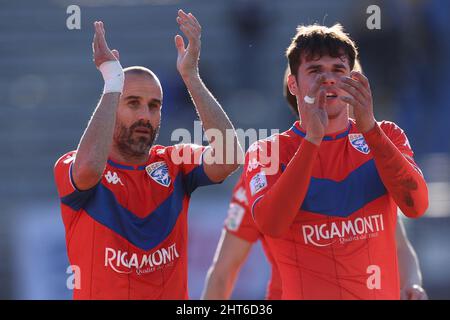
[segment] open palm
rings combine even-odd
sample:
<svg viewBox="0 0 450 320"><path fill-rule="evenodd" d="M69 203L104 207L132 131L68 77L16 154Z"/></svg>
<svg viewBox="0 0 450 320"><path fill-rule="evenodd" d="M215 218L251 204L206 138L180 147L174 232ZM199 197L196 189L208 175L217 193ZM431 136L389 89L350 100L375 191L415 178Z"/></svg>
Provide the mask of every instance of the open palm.
<svg viewBox="0 0 450 320"><path fill-rule="evenodd" d="M182 10L179 10L177 19L180 29L187 38L188 40L188 45L186 48L183 37L179 35L176 35L175 40L175 44L178 52L177 63L177 69L182 76L187 76L198 72L198 63L200 55L201 41L200 42L201 34L201 27L198 21L191 13L187 14Z"/></svg>
<svg viewBox="0 0 450 320"><path fill-rule="evenodd" d="M106 41L105 36L105 32L104 25L102 21L95 21L94 24L95 32L93 41L92 45L93 53L93 59L95 64L98 68L103 62L110 61L119 60L119 52L116 50L110 50Z"/></svg>

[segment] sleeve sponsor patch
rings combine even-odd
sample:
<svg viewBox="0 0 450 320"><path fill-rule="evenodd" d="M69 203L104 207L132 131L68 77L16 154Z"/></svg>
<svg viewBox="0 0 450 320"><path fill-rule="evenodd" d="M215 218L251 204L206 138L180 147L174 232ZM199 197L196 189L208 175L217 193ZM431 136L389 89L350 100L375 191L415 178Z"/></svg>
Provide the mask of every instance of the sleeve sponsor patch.
<svg viewBox="0 0 450 320"><path fill-rule="evenodd" d="M248 205L248 200L246 196L244 187L239 187L234 194L234 198L240 202L246 204L244 205Z"/></svg>
<svg viewBox="0 0 450 320"><path fill-rule="evenodd" d="M226 227L231 231L237 231L242 221L245 211L245 209L241 206L239 204L231 202L229 207L226 221L225 222Z"/></svg>
<svg viewBox="0 0 450 320"><path fill-rule="evenodd" d="M265 173L263 171L258 173L254 176L252 178L250 181L250 189L252 197L254 195L263 189L267 187L267 181Z"/></svg>

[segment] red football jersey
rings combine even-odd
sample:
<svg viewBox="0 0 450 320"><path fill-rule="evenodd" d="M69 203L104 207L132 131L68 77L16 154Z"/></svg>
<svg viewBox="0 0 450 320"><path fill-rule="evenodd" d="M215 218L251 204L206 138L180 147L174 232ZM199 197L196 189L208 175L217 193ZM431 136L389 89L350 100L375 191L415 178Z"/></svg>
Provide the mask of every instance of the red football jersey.
<svg viewBox="0 0 450 320"><path fill-rule="evenodd" d="M356 127L354 120L350 120L348 129L331 136L325 136L318 150L318 156L314 163L311 177L306 195L297 215L288 232L278 238L266 237L279 269L283 288L283 299L399 299L399 281L395 235L397 212L397 206L392 197L387 191L379 175L369 148L362 135ZM246 192L251 209L267 193L281 175L298 149L306 133L301 130L298 121L288 131L257 142L250 147L245 168L245 178ZM413 166L417 167L412 158L413 154L406 136L402 130L392 122L383 121L379 125L388 137ZM259 162L261 158L253 157L251 151L263 150L270 155L273 150L272 164L277 162L277 169L271 175L266 172L268 165ZM279 210L283 210L283 204L279 203ZM279 152L274 151L275 146L278 147Z"/></svg>
<svg viewBox="0 0 450 320"><path fill-rule="evenodd" d="M62 217L65 226L67 251L70 263L79 267L82 287L74 289L74 299L188 299L187 266L187 211L191 193L199 186L207 185L212 183L205 173L201 164L203 147L192 145L178 145L168 147L152 146L147 164L140 166L132 166L118 163L108 160L102 179L96 186L86 191L77 191L71 176L72 163L76 156L76 151L68 152L55 163L54 174L61 202Z"/></svg>
<svg viewBox="0 0 450 320"><path fill-rule="evenodd" d="M276 264L266 241L253 220L245 191L244 178L244 174L242 174L239 179L234 188L232 198L229 207L227 217L224 224L225 229L230 233L248 242L254 243L260 239L265 254L271 267L271 277L267 286L266 297L267 300L280 300L282 291L281 280Z"/></svg>

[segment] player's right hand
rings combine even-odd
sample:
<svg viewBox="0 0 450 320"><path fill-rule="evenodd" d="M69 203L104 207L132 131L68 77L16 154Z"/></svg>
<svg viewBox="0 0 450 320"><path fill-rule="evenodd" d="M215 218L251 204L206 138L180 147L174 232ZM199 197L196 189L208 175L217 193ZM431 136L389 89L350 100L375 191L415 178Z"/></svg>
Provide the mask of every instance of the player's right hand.
<svg viewBox="0 0 450 320"><path fill-rule="evenodd" d="M326 93L324 89L320 89L324 80L324 76L319 74L316 78L307 95L312 98L315 98L315 102L313 104L309 104L302 100L303 115L307 118L305 119L306 127L306 135L305 139L319 146L325 133L326 128L328 124L328 117L327 113L325 109L326 99Z"/></svg>
<svg viewBox="0 0 450 320"><path fill-rule="evenodd" d="M102 21L95 21L94 24L95 32L92 45L93 51L93 59L95 64L97 68L103 63L107 61L119 61L119 52L116 50L110 50L107 44L105 37L105 31L104 26Z"/></svg>

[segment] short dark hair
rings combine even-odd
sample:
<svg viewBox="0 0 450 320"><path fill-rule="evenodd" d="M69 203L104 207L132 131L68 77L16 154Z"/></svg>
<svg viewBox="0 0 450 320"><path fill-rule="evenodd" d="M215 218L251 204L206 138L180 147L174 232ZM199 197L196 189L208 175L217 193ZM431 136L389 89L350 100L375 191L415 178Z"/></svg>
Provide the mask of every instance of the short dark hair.
<svg viewBox="0 0 450 320"><path fill-rule="evenodd" d="M297 32L286 52L291 74L297 77L297 74L301 61L302 56L307 60L318 59L325 55L328 55L332 57L338 57L347 56L350 70L353 70L355 61L358 59L358 51L355 43L344 30L341 24L336 24L330 27L315 24L306 26L302 25L297 27Z"/></svg>

